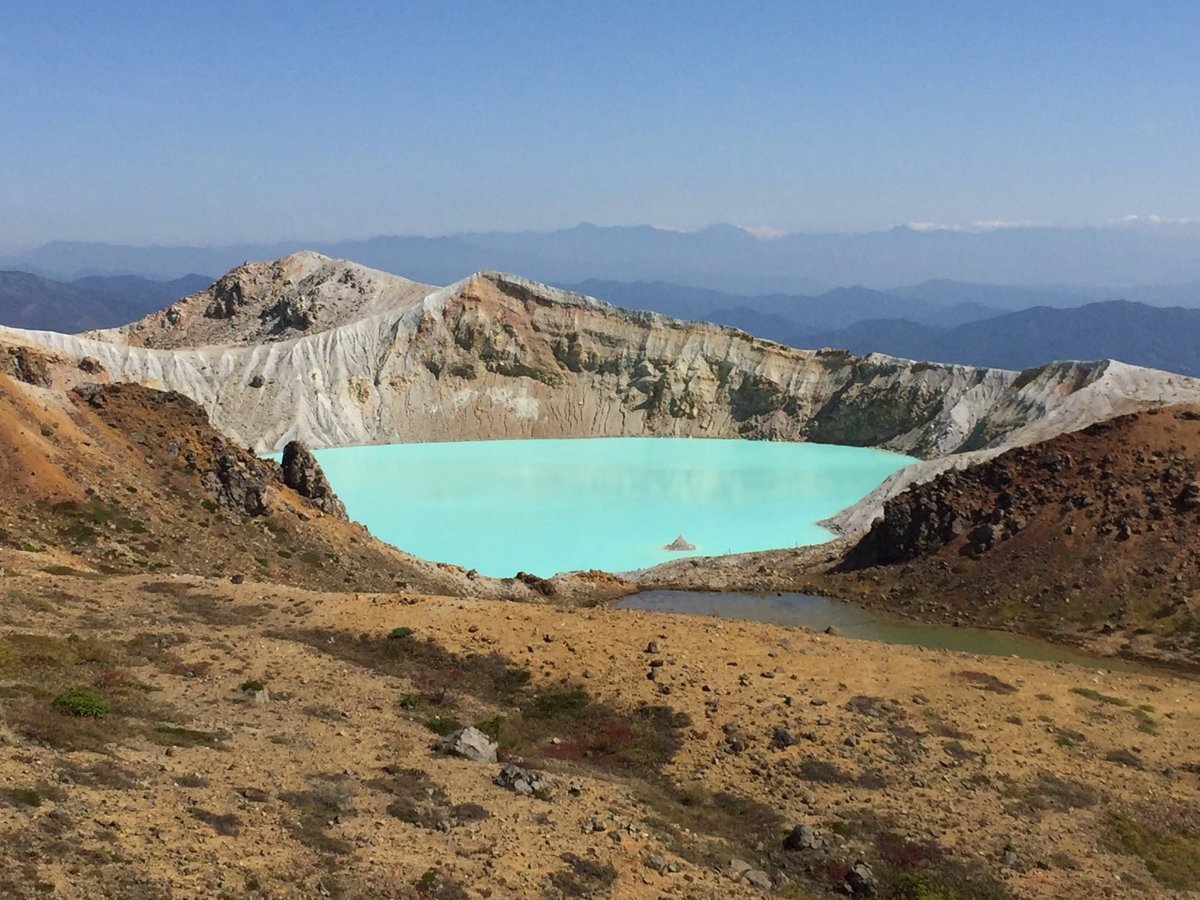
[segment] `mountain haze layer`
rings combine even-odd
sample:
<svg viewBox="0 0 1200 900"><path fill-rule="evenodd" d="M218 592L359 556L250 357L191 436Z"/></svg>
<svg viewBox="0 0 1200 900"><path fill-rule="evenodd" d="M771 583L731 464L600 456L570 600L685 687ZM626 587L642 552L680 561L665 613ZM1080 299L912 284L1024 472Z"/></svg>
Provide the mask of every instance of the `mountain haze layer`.
<svg viewBox="0 0 1200 900"><path fill-rule="evenodd" d="M206 288L212 280L198 275L191 275L170 281L155 281L133 276L95 277L83 278L71 283L58 282L28 272L0 270L0 324L13 327L70 332L113 326L144 315L170 301Z"/></svg>
<svg viewBox="0 0 1200 900"><path fill-rule="evenodd" d="M1180 372L1189 375L1200 375L1200 310L1153 306L1127 301L1110 301L1066 309L1036 307L950 327L918 324L910 321L881 319L861 321L843 329L809 335L809 340L821 346L839 346L856 353L883 352L906 357L1022 369L1048 359L1069 359L1094 356L1117 358L1129 363Z"/></svg>
<svg viewBox="0 0 1200 900"><path fill-rule="evenodd" d="M70 278L98 274L137 274L170 279L191 272L221 272L250 259L278 258L308 247L388 271L404 272L418 280L444 284L478 269L516 271L545 282L573 283L588 279L663 281L736 293L814 293L836 285L864 285L879 289L940 279L1001 285L1124 285L1200 281L1200 225L1161 223L1089 228L1002 228L977 232L903 227L861 234L795 233L764 241L740 228L722 224L687 233L644 226L601 227L584 224L556 231L467 233L441 237L379 236L363 240L277 242L206 247L127 246L63 241L47 244L0 263L53 276Z"/></svg>

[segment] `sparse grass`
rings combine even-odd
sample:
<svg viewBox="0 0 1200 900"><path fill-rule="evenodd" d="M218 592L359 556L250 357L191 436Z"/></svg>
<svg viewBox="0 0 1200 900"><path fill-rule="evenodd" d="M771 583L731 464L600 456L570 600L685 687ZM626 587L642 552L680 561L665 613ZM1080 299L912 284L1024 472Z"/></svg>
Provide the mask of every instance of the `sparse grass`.
<svg viewBox="0 0 1200 900"><path fill-rule="evenodd" d="M241 821L234 813L218 814L197 807L189 810L190 814L198 820L210 826L218 834L224 836L238 836L241 831Z"/></svg>
<svg viewBox="0 0 1200 900"><path fill-rule="evenodd" d="M554 719L578 714L588 706L590 699L585 691L579 687L564 691L546 693L537 695L524 711L525 716L534 719Z"/></svg>
<svg viewBox="0 0 1200 900"><path fill-rule="evenodd" d="M193 747L197 746L212 747L216 746L220 738L218 734L191 729L175 725L165 724L154 727L149 736L156 743L170 746L187 747Z"/></svg>
<svg viewBox="0 0 1200 900"><path fill-rule="evenodd" d="M1122 749L1115 749L1105 754L1105 759L1110 762L1127 767L1141 770L1144 769L1144 764L1140 757L1128 750Z"/></svg>
<svg viewBox="0 0 1200 900"><path fill-rule="evenodd" d="M468 900L468 896L460 883L440 869L430 868L413 884L416 900Z"/></svg>
<svg viewBox="0 0 1200 900"><path fill-rule="evenodd" d="M1123 851L1141 859L1152 876L1165 887L1183 891L1191 891L1200 888L1200 841L1196 835L1171 831L1151 826L1133 816L1130 812L1121 810L1112 814L1111 823L1116 833L1117 843Z"/></svg>
<svg viewBox="0 0 1200 900"><path fill-rule="evenodd" d="M727 866L730 854L751 860L757 856L756 846L773 845L780 841L787 830L787 823L773 807L752 798L729 791L711 792L696 783L681 787L669 787L656 781L644 780L634 784L636 799L654 813L647 823L662 835L671 851L696 865L720 867Z"/></svg>
<svg viewBox="0 0 1200 900"><path fill-rule="evenodd" d="M1130 711L1137 721L1136 727L1138 731L1146 734L1155 735L1158 733L1158 726L1156 721L1144 707L1139 707Z"/></svg>
<svg viewBox="0 0 1200 900"><path fill-rule="evenodd" d="M374 780L367 784L373 789L386 792L393 797L387 807L388 814L401 821L424 828L455 827L462 824L479 821L489 817L488 811L480 805L471 803L452 804L442 786L432 781L423 770L412 768L389 766L383 769L388 777Z"/></svg>
<svg viewBox="0 0 1200 900"><path fill-rule="evenodd" d="M1069 729L1057 727L1053 727L1052 730L1055 736L1055 743L1059 746L1066 748L1072 748L1082 743L1086 742L1086 736L1080 732Z"/></svg>
<svg viewBox="0 0 1200 900"><path fill-rule="evenodd" d="M1024 784L1008 781L1000 794L1014 802L1005 807L1010 815L1037 817L1043 811L1064 812L1093 807L1101 798L1100 792L1092 786L1042 770L1032 781Z"/></svg>
<svg viewBox="0 0 1200 900"><path fill-rule="evenodd" d="M36 808L42 805L44 801L42 794L38 790L31 788L11 788L3 791L3 795L14 805Z"/></svg>
<svg viewBox="0 0 1200 900"><path fill-rule="evenodd" d="M537 693L529 691L530 672L499 655L456 655L431 640L392 640L364 635L355 637L329 630L280 632L273 635L299 641L328 654L398 678L408 678L418 690L401 696L404 708L427 711L436 726L458 719L458 696L463 695L497 711L478 726L498 741L503 751L588 764L609 769L653 773L675 753L682 741L682 730L690 723L687 717L663 706L641 706L625 711L595 700L583 688L572 686Z"/></svg>
<svg viewBox="0 0 1200 900"><path fill-rule="evenodd" d="M834 763L828 760L811 757L804 760L799 764L797 773L800 778L809 782L832 785L836 784L841 785L854 783L854 777Z"/></svg>
<svg viewBox="0 0 1200 900"><path fill-rule="evenodd" d="M1094 702L1121 707L1129 707L1131 704L1127 701L1118 697L1104 694L1089 688L1073 687L1069 689L1071 693L1078 695Z"/></svg>
<svg viewBox="0 0 1200 900"><path fill-rule="evenodd" d="M354 783L339 776L316 776L310 780L311 788L304 791L283 793L279 797L291 807L294 817L284 820L284 827L299 841L317 852L333 855L346 855L353 852L353 844L329 833L329 829L338 817L353 812Z"/></svg>
<svg viewBox="0 0 1200 900"><path fill-rule="evenodd" d="M565 897L584 897L600 895L606 896L610 894L618 873L611 864L585 859L571 853L564 853L560 858L568 867L551 875L550 880L552 884Z"/></svg>
<svg viewBox="0 0 1200 900"><path fill-rule="evenodd" d="M993 675L980 671L962 670L954 673L955 677L978 689L999 694L1010 694L1017 692L1017 687L1004 681Z"/></svg>

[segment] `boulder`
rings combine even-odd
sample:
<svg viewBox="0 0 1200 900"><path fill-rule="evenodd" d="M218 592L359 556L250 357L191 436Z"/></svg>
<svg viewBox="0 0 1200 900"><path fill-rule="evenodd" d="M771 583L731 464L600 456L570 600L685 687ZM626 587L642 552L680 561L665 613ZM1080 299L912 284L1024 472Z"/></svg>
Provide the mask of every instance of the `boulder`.
<svg viewBox="0 0 1200 900"><path fill-rule="evenodd" d="M784 850L793 851L816 849L822 847L822 841L811 827L804 825L798 825L784 838L783 844Z"/></svg>
<svg viewBox="0 0 1200 900"><path fill-rule="evenodd" d="M439 750L474 762L495 762L497 758L497 743L479 729L469 726L453 732L439 739L436 745Z"/></svg>
<svg viewBox="0 0 1200 900"><path fill-rule="evenodd" d="M859 897L873 897L877 894L878 881L871 868L866 862L859 860L852 868L846 877L845 882L852 896Z"/></svg>

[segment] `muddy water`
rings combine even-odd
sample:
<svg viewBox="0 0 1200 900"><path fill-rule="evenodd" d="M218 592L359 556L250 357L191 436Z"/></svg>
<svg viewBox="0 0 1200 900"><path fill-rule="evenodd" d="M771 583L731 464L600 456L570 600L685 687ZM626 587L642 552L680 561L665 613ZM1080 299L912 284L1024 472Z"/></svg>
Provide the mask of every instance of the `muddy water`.
<svg viewBox="0 0 1200 900"><path fill-rule="evenodd" d="M643 592L624 598L616 605L620 608L713 616L791 626L801 626L821 631L831 627L844 636L859 639L981 654L1070 663L1090 667L1125 671L1144 670L1143 666L1125 660L1094 656L1049 642L1004 632L921 623L847 602L798 593L765 594L689 592L664 590Z"/></svg>

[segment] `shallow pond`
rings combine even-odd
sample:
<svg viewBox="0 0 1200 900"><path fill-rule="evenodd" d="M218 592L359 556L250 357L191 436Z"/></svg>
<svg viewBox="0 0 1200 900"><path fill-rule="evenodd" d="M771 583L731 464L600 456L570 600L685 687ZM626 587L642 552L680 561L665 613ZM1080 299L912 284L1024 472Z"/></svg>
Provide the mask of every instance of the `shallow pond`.
<svg viewBox="0 0 1200 900"><path fill-rule="evenodd" d="M593 439L525 440L382 445L317 450L316 456L351 517L365 525L376 537L423 558L457 564L491 576L508 577L522 570L546 576L563 571L595 568L617 573L652 566L686 554L663 549L680 534L701 554L710 555L822 543L832 536L817 523L863 497L912 458L873 449L804 443L672 438L605 438Z"/></svg>
<svg viewBox="0 0 1200 900"><path fill-rule="evenodd" d="M1015 656L1027 659L1066 662L1091 667L1125 671L1144 670L1144 666L1125 660L1094 656L1052 643L1005 632L922 623L837 600L798 593L766 594L692 592L663 590L642 592L622 599L617 604L618 608L705 615L770 623L787 626L802 626L822 631L831 626L844 636L875 641L998 656Z"/></svg>

